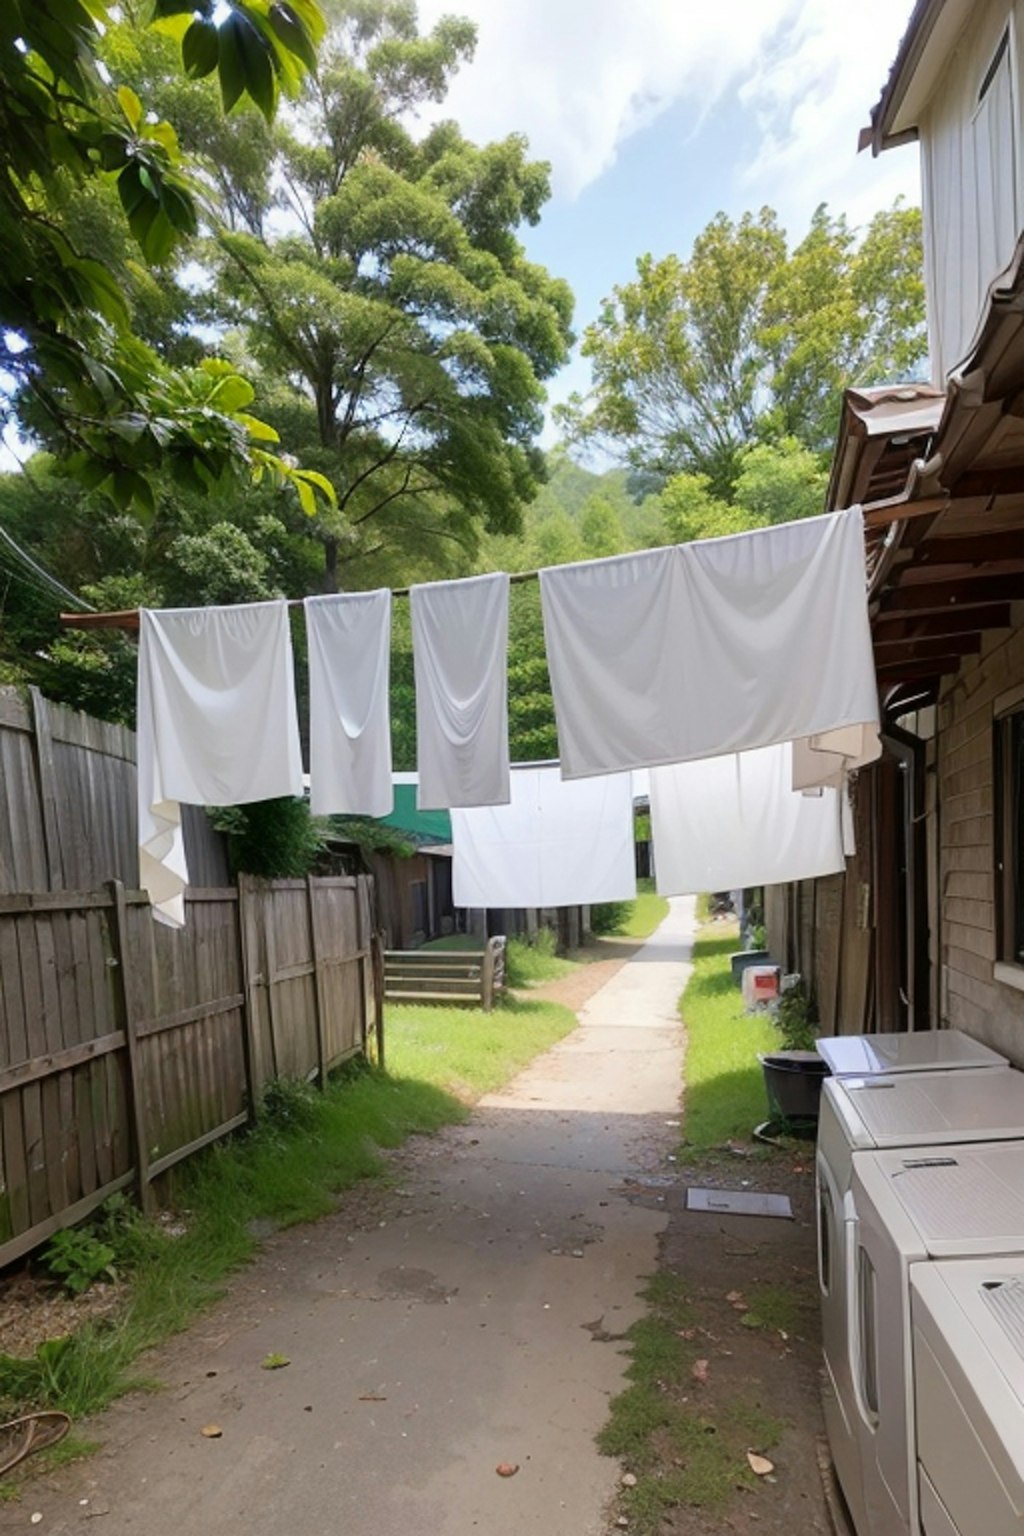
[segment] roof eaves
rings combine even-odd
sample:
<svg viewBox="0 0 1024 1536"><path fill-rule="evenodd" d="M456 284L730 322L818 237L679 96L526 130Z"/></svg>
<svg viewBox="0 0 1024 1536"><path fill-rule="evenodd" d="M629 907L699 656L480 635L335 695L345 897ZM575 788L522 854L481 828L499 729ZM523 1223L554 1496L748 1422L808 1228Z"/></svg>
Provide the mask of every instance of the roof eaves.
<svg viewBox="0 0 1024 1536"><path fill-rule="evenodd" d="M918 139L918 131L915 125L894 133L892 126L912 77L920 61L947 0L917 0L878 101L871 110L869 124L860 131L857 151L870 147L875 158L884 150Z"/></svg>

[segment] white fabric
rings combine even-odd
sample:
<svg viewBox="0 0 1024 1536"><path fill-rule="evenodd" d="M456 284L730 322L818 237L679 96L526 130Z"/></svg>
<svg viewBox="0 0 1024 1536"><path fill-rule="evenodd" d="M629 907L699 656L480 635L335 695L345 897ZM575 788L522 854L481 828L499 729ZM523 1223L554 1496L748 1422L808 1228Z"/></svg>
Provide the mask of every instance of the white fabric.
<svg viewBox="0 0 1024 1536"><path fill-rule="evenodd" d="M224 806L302 793L303 783L287 605L281 601L228 607L156 611L141 609L138 671L137 730L140 887L149 893L158 917L178 926L184 923L184 892L188 879L181 825L180 803Z"/></svg>
<svg viewBox="0 0 1024 1536"><path fill-rule="evenodd" d="M866 601L862 514L858 508L737 535L541 571L540 578L545 632L563 774L571 778L708 757L804 738L820 738L822 776L831 778L837 768L825 733L857 726L858 756L877 755L878 704Z"/></svg>
<svg viewBox="0 0 1024 1536"><path fill-rule="evenodd" d="M315 814L353 813L377 817L389 815L394 805L389 705L391 594L387 589L373 592L307 597L304 604L308 639L310 719L310 805Z"/></svg>
<svg viewBox="0 0 1024 1536"><path fill-rule="evenodd" d="M538 768L512 768L510 802L507 806L455 809L451 811L453 843L453 895L456 906L503 908L568 906L629 899L636 895L632 785L629 773L573 782L562 780L558 765Z"/></svg>
<svg viewBox="0 0 1024 1536"><path fill-rule="evenodd" d="M841 792L827 788L808 795L792 790L791 746L784 744L651 770L651 816L656 885L662 895L690 894L788 882L838 872L845 868L842 829Z"/></svg>
<svg viewBox="0 0 1024 1536"><path fill-rule="evenodd" d="M417 753L419 782L417 804L422 809L504 804L509 800L509 768L507 680L509 577L496 573L463 580L414 586L410 593L416 700Z"/></svg>

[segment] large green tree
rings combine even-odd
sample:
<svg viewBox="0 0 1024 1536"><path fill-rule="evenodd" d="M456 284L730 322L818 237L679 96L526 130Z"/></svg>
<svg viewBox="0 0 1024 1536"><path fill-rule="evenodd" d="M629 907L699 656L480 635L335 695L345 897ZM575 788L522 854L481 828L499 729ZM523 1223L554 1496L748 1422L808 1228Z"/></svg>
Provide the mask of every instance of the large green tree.
<svg viewBox="0 0 1024 1536"><path fill-rule="evenodd" d="M584 336L583 351L592 364L591 393L572 401L562 417L577 439L595 442L640 470L667 477L680 472L705 475L714 496L729 498L747 445L792 437L816 453L826 452L834 437L843 387L909 377L921 368L926 354L920 211L899 204L876 215L863 233L819 207L803 240L791 249L772 209L733 220L720 213L697 238L690 257L640 258L635 280L616 289Z"/></svg>
<svg viewBox="0 0 1024 1536"><path fill-rule="evenodd" d="M259 372L265 412L290 450L329 477L338 506L315 509L325 588L401 579L448 545L462 564L473 558L481 530L514 532L544 473L536 440L542 421L544 382L564 363L571 339L572 296L566 284L526 259L516 231L536 221L549 194L548 167L531 161L520 135L481 148L467 141L452 122L442 122L418 140L408 126L418 109L442 100L452 74L473 53L473 26L449 17L423 36L406 0L336 0L317 70L292 121L261 142L262 171L250 163L251 205L199 253L209 281L195 302L198 316L227 330ZM165 95L161 102L174 122L176 104ZM270 218L271 196L284 205Z"/></svg>
<svg viewBox="0 0 1024 1536"><path fill-rule="evenodd" d="M107 68L99 56L104 36L122 14L109 0L5 0L0 9L0 357L0 415L56 443L88 484L101 487L121 505L153 512L153 475L167 470L198 486L212 487L241 469L292 480L307 503L317 486L329 496L328 483L301 473L271 450L275 434L246 412L255 392L230 364L206 358L199 367L172 366L135 334L123 284L101 250L78 238L64 215L70 194L114 193L136 246L135 263L165 263L198 228L198 211L190 164L170 123L155 119L148 102ZM324 22L316 0L152 0L144 16L175 39L178 72L217 77L225 111L247 96L269 121L282 90L294 95L315 59Z"/></svg>

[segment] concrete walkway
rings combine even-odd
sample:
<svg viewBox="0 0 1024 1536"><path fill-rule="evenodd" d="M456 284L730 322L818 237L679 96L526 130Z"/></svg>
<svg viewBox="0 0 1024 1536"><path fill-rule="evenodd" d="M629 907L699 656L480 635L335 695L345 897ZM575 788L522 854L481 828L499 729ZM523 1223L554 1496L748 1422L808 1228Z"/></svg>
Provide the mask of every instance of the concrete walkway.
<svg viewBox="0 0 1024 1536"><path fill-rule="evenodd" d="M99 1456L31 1488L23 1504L0 1511L0 1528L27 1529L36 1510L42 1532L84 1531L99 1514L101 1536L470 1536L476 1529L490 1536L597 1536L616 1481L616 1466L597 1454L592 1440L623 1377L620 1335L639 1314L638 1284L653 1269L662 1214L629 1201L622 1180L660 1165L677 1129L682 1044L676 1004L688 973L694 903L680 899L656 935L585 1005L579 1029L481 1106L468 1125L422 1144L408 1161L407 1186L386 1198L370 1229L353 1231L345 1215L272 1238L258 1262L234 1283L229 1298L156 1362L168 1392L122 1401L95 1428L106 1447ZM289 1368L267 1373L259 1364L272 1351L290 1356ZM200 1430L213 1422L224 1430L218 1439L203 1439ZM519 1466L510 1479L495 1475L499 1462Z"/></svg>

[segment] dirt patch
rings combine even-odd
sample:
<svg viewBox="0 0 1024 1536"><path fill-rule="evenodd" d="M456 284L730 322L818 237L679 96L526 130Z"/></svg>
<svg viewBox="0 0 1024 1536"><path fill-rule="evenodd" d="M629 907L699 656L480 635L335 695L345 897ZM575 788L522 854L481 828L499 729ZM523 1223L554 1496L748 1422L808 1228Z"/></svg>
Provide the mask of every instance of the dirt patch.
<svg viewBox="0 0 1024 1536"><path fill-rule="evenodd" d="M83 1296L71 1297L51 1279L26 1268L0 1279L0 1354L26 1359L32 1357L40 1345L50 1339L64 1336L112 1314L124 1299L127 1287L118 1283L96 1283Z"/></svg>
<svg viewBox="0 0 1024 1536"><path fill-rule="evenodd" d="M522 995L531 999L540 999L561 1004L577 1013L643 946L639 941L610 938L599 940L573 953L571 957L580 967L563 977L523 990Z"/></svg>
<svg viewBox="0 0 1024 1536"><path fill-rule="evenodd" d="M679 1323L677 1369L656 1383L654 1400L665 1408L665 1424L655 1429L631 1468L626 1454L627 1482L609 1525L624 1517L630 1529L667 1536L718 1536L731 1531L758 1532L760 1536L815 1536L829 1531L818 1460L822 1426L819 1404L819 1343L815 1244L813 1154L774 1153L763 1160L725 1155L688 1165L669 1191L636 1185L634 1197L668 1212L669 1221L661 1240L659 1271L652 1290L652 1317ZM791 1196L795 1220L727 1216L686 1211L686 1186L774 1191ZM758 1477L747 1464L746 1451L768 1458L774 1470Z"/></svg>

